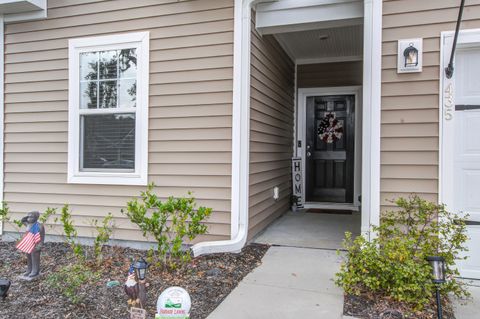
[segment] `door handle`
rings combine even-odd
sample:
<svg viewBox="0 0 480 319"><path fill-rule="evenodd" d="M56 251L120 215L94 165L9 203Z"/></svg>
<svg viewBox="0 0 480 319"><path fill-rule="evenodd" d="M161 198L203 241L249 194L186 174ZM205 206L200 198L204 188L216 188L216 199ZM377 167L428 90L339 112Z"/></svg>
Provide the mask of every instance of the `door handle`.
<svg viewBox="0 0 480 319"><path fill-rule="evenodd" d="M306 156L307 154L307 157L311 157L311 152L307 152Z"/></svg>

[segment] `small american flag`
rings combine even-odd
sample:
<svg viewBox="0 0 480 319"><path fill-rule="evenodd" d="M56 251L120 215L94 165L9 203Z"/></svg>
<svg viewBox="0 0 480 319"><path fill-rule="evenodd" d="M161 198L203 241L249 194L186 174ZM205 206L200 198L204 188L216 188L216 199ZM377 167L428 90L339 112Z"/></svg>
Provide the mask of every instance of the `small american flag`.
<svg viewBox="0 0 480 319"><path fill-rule="evenodd" d="M40 225L37 221L37 223L33 224L29 231L27 231L22 239L16 246L17 249L23 252L28 254L32 253L36 245L41 241L40 229Z"/></svg>

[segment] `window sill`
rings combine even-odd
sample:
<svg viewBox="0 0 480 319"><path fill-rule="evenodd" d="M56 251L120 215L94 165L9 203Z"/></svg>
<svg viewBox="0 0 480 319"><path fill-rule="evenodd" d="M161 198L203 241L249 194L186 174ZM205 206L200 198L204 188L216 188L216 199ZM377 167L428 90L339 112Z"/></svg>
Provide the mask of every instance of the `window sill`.
<svg viewBox="0 0 480 319"><path fill-rule="evenodd" d="M111 185L128 185L145 186L148 184L148 180L146 176L142 176L138 174L132 173L94 173L91 172L87 173L80 173L73 175L68 175L68 184L88 184Z"/></svg>

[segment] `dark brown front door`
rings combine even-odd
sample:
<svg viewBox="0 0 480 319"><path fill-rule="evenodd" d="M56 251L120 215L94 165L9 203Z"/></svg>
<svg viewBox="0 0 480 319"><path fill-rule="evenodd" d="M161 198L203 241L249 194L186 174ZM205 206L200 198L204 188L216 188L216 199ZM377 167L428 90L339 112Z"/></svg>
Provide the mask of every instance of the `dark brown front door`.
<svg viewBox="0 0 480 319"><path fill-rule="evenodd" d="M307 98L306 117L306 201L313 202L330 202L353 203L354 167L354 133L355 129L354 110L355 97L351 95L343 95L341 96L316 96Z"/></svg>

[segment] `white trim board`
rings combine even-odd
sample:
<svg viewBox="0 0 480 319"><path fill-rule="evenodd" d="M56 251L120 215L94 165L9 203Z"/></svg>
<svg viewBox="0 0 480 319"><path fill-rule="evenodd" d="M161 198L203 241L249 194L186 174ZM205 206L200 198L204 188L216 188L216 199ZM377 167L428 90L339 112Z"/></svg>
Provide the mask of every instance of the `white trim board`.
<svg viewBox="0 0 480 319"><path fill-rule="evenodd" d="M278 1L264 3L257 6L257 29L262 34L270 34L288 32L293 32L336 27L362 24L363 16L363 0L282 0Z"/></svg>
<svg viewBox="0 0 480 319"><path fill-rule="evenodd" d="M346 95L355 95L355 101L354 107L355 117L355 125L354 178L353 205L357 207L361 205L357 197L362 194L361 189L362 170L361 172L361 153L361 141L362 131L361 120L362 100L362 86L350 86L346 87L312 88L298 89L298 101L296 113L297 114L296 129L297 135L295 140L296 152L297 156L302 157L302 187L305 196L306 189L306 146L306 101L308 97L317 96ZM298 147L298 141L302 141L302 147ZM306 204L304 195L302 204Z"/></svg>
<svg viewBox="0 0 480 319"><path fill-rule="evenodd" d="M316 64L328 63L345 62L363 61L363 56L337 56L335 57L326 57L322 58L306 59L296 59L296 63L299 65Z"/></svg>
<svg viewBox="0 0 480 319"><path fill-rule="evenodd" d="M377 226L380 222L380 162L381 110L381 73L382 49L382 0L365 0L364 5L364 11L365 15L364 24L363 92L362 145L362 211L369 215L367 218L362 215L362 233L370 239L376 235L371 232L371 225Z"/></svg>

